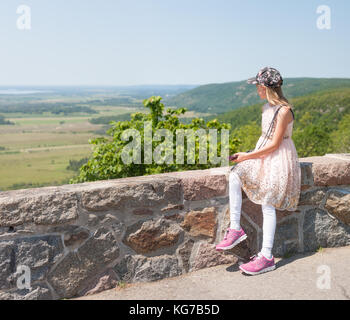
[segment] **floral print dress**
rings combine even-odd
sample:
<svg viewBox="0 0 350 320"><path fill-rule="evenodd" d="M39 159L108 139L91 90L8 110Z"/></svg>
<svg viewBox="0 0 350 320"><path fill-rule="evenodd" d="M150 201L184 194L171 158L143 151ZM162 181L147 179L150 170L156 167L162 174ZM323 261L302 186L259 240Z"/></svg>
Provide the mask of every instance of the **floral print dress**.
<svg viewBox="0 0 350 320"><path fill-rule="evenodd" d="M259 158L251 159L240 162L235 165L232 171L236 173L240 178L242 183L242 188L250 200L256 204L271 205L280 210L296 211L299 200L301 184L301 170L297 153L293 140L291 139L294 120L288 124L279 148L272 152ZM267 103L263 106L262 119L262 134L259 138L254 150L256 151L264 139L265 134L269 127L275 112L279 105L273 106ZM277 121L275 122L272 131L271 137L272 137ZM265 147L271 142L271 138L265 143Z"/></svg>

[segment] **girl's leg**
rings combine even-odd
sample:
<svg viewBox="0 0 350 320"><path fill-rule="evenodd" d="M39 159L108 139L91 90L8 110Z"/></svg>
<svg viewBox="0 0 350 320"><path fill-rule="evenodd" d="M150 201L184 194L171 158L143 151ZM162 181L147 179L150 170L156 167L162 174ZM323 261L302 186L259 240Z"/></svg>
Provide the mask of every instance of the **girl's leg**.
<svg viewBox="0 0 350 320"><path fill-rule="evenodd" d="M230 212L230 229L241 230L240 221L242 201L241 181L238 175L232 171L231 170L229 177L229 190Z"/></svg>
<svg viewBox="0 0 350 320"><path fill-rule="evenodd" d="M263 217L263 241L261 253L267 258L270 259L272 258L272 251L273 245L276 226L276 212L275 207L274 207L270 205L262 205Z"/></svg>

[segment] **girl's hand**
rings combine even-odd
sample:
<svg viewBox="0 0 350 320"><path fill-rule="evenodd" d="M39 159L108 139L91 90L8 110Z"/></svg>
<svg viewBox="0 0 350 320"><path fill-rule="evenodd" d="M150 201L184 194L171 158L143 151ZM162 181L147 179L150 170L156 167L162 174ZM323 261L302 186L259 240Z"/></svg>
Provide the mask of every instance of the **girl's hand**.
<svg viewBox="0 0 350 320"><path fill-rule="evenodd" d="M245 152L240 152L236 153L232 156L239 156L235 159L231 161L237 162L241 162L245 160L248 160L248 158L247 158L249 153Z"/></svg>

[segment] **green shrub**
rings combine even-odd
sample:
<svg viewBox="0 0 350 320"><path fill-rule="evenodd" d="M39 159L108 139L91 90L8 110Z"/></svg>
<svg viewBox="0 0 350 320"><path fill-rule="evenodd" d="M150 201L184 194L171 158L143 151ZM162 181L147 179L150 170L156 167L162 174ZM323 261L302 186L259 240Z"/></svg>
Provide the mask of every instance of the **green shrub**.
<svg viewBox="0 0 350 320"><path fill-rule="evenodd" d="M187 110L186 108L172 109L168 108L165 114L161 96L153 96L143 101L144 107L150 109L150 113L144 113L138 112L131 114L131 121L125 121L111 122L112 127L106 131L108 137L100 137L88 140L90 144L94 145L92 155L86 164L81 167L79 175L75 178L70 179L70 183L78 183L83 182L145 175L176 171L181 171L212 168L211 167L219 167L222 163L212 163L209 159L216 154L219 158L221 154L221 129L230 129L230 125L225 123L221 123L216 119L206 122L201 118L192 119L192 123L186 124L179 122L178 115L184 114ZM156 163L152 157L151 163L145 163L145 154L144 147L145 143L144 130L144 122L151 122L152 144L152 154L164 145L165 137L161 137L160 141L155 141L155 134L161 129L168 129L172 134L172 144L169 151L169 145L165 146L161 153L163 160L166 160L162 152L166 154L170 151L173 156L173 163ZM194 153L194 157L187 157L187 148L188 142L185 135L185 143L176 150L176 129L193 129L194 133L201 129L204 130L206 140L207 152L207 163L200 163L198 150L200 142L204 142L197 136L194 137L196 149ZM128 129L134 129L140 134L141 160L139 164L134 162L126 163L121 159L123 148L132 142L136 143L131 136L127 142L122 139L122 133ZM217 150L208 150L209 142L209 133L208 129L217 129ZM240 142L236 137L229 140L229 154L235 153ZM184 164L176 163L176 155L177 151L183 152ZM150 142L146 137L146 143Z"/></svg>

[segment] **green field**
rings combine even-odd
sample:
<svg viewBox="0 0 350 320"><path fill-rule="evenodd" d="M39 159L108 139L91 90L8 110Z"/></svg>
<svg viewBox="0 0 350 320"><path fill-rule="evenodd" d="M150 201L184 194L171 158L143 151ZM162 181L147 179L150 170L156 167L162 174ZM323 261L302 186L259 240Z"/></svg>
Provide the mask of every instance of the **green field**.
<svg viewBox="0 0 350 320"><path fill-rule="evenodd" d="M1 180L0 189L5 190L50 185L60 185L68 182L69 178L75 176L74 172L66 169L69 163L69 159L73 160L78 160L89 155L91 152L91 145L84 145L82 146L72 146L56 149L51 149L42 148L41 150L8 154L0 154L0 168Z"/></svg>
<svg viewBox="0 0 350 320"><path fill-rule="evenodd" d="M101 136L101 133L96 133L97 130L103 131L104 125L90 123L88 119L106 116L117 116L125 113L146 112L145 108L136 108L109 106L89 106L100 113L91 115L82 113L72 114L65 116L52 114L48 111L41 114L13 113L0 113L8 120L12 121L16 125L0 125L0 190L9 190L45 186L60 185L68 183L69 179L75 176L77 172L66 169L69 164L69 160L78 160L90 156L93 147L88 143L89 139ZM191 117L201 115L194 112L188 112L186 116Z"/></svg>
<svg viewBox="0 0 350 320"><path fill-rule="evenodd" d="M141 109L122 107L95 106L94 108L99 114L70 114L66 116L52 114L48 112L41 114L9 113L3 113L7 120L13 121L16 125L0 125L0 190L7 190L23 188L65 184L78 173L67 169L70 160L78 160L90 156L93 147L88 143L89 139L100 136L95 131L101 129L102 125L91 124L88 120L94 117L117 115L130 112L145 111Z"/></svg>

